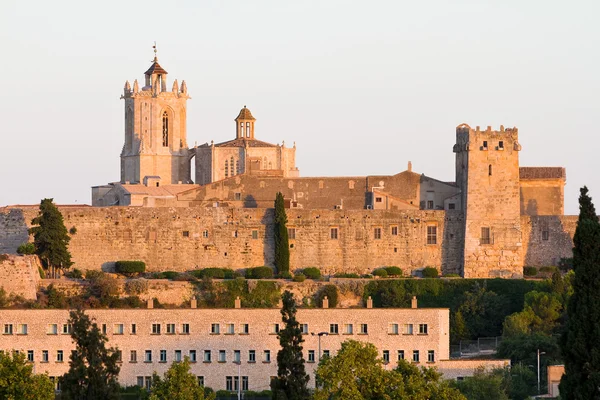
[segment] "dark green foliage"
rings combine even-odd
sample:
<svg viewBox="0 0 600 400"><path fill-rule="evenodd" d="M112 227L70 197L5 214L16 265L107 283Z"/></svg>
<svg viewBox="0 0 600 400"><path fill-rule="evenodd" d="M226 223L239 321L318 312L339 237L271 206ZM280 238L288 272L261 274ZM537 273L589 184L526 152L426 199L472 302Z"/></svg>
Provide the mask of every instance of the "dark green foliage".
<svg viewBox="0 0 600 400"><path fill-rule="evenodd" d="M556 337L551 336L540 333L526 334L503 338L498 347L497 357L510 359L515 363L522 363L526 365L536 365L537 361L537 349L546 353L541 359L542 367L546 366L550 361L560 360L560 349L558 345Z"/></svg>
<svg viewBox="0 0 600 400"><path fill-rule="evenodd" d="M71 235L75 235L77 232L77 228L74 226L72 226L69 230L69 234Z"/></svg>
<svg viewBox="0 0 600 400"><path fill-rule="evenodd" d="M106 349L107 337L101 332L96 323L91 320L82 310L71 311L68 323L72 325L72 339L75 344L75 350L71 353L68 372L59 379L62 385L61 399L70 400L119 400L119 385L117 379L120 368L118 364L118 355L115 349Z"/></svg>
<svg viewBox="0 0 600 400"><path fill-rule="evenodd" d="M304 274L300 273L298 274L297 274L293 277L293 281L296 282L304 282L306 280L306 276Z"/></svg>
<svg viewBox="0 0 600 400"><path fill-rule="evenodd" d="M234 279L240 276L240 274L232 269L224 268L204 268L206 269L196 270L190 271L189 274L199 279L207 278L218 279Z"/></svg>
<svg viewBox="0 0 600 400"><path fill-rule="evenodd" d="M280 279L292 279L293 277L291 273L292 272L286 271L288 272L284 272L277 274L277 278Z"/></svg>
<svg viewBox="0 0 600 400"><path fill-rule="evenodd" d="M329 306L329 308L335 308L338 303L338 296L339 294L337 286L332 284L323 286L316 294L315 297L315 301L318 306L322 307L323 298L327 295Z"/></svg>
<svg viewBox="0 0 600 400"><path fill-rule="evenodd" d="M71 256L68 250L69 236L63 220L63 216L53 203L53 199L43 199L41 202L39 215L32 220L33 227L29 229L34 238L34 243L37 254L46 268L57 268L61 269L68 268L72 265Z"/></svg>
<svg viewBox="0 0 600 400"><path fill-rule="evenodd" d="M0 287L0 309L2 308L6 308L10 304L9 299L9 297L3 287Z"/></svg>
<svg viewBox="0 0 600 400"><path fill-rule="evenodd" d="M167 279L172 280L179 276L179 273L175 271L164 271L161 273L164 279Z"/></svg>
<svg viewBox="0 0 600 400"><path fill-rule="evenodd" d="M591 199L588 195L587 187L583 187L579 198L580 214L574 238L573 263L575 275L573 282L573 293L568 303L566 328L560 340L560 345L564 359L565 371L560 384L560 393L566 400L575 399L600 399L600 306L600 239L600 225Z"/></svg>
<svg viewBox="0 0 600 400"><path fill-rule="evenodd" d="M334 276L334 278L348 278L357 279L361 276L355 273L336 273Z"/></svg>
<svg viewBox="0 0 600 400"><path fill-rule="evenodd" d="M321 272L318 268L314 267L309 267L302 270L302 274L303 274L309 279L320 279L321 277Z"/></svg>
<svg viewBox="0 0 600 400"><path fill-rule="evenodd" d="M532 266L524 266L523 269L523 275L529 277L536 276L538 271L537 272L537 268Z"/></svg>
<svg viewBox="0 0 600 400"><path fill-rule="evenodd" d="M544 266L539 268L539 272L542 273L546 274L551 275L559 270L558 267L554 266Z"/></svg>
<svg viewBox="0 0 600 400"><path fill-rule="evenodd" d="M115 272L121 274L129 276L144 273L146 269L146 264L142 261L116 261L115 264Z"/></svg>
<svg viewBox="0 0 600 400"><path fill-rule="evenodd" d="M388 277L388 273L385 268L381 268L373 271L373 275L382 278L386 278Z"/></svg>
<svg viewBox="0 0 600 400"><path fill-rule="evenodd" d="M86 278L89 283L86 295L87 298L95 298L99 303L97 306L94 302L89 304L94 307L114 307L114 303L118 300L120 292L120 287L116 279L105 273L100 271L88 271Z"/></svg>
<svg viewBox="0 0 600 400"><path fill-rule="evenodd" d="M76 268L72 269L72 270L65 273L65 277L73 279L83 279L84 275L82 271Z"/></svg>
<svg viewBox="0 0 600 400"><path fill-rule="evenodd" d="M34 243L27 242L20 245L17 249L17 253L21 255L30 255L35 254L35 247Z"/></svg>
<svg viewBox="0 0 600 400"><path fill-rule="evenodd" d="M54 284L50 284L46 290L48 308L57 309L63 309L68 308L68 302L66 297L64 293L55 288Z"/></svg>
<svg viewBox="0 0 600 400"><path fill-rule="evenodd" d="M470 400L524 400L537 393L536 380L536 374L526 366L515 365L511 368L498 368L488 371L481 368L475 371L474 375L463 380L453 382L452 385L457 388Z"/></svg>
<svg viewBox="0 0 600 400"><path fill-rule="evenodd" d="M282 193L278 192L276 196L275 203L274 234L275 249L274 262L276 269L279 274L290 271L290 262L289 241L287 227L287 217L284 206L284 198Z"/></svg>
<svg viewBox="0 0 600 400"><path fill-rule="evenodd" d="M251 284L243 278L237 278L233 280L227 280L220 283L215 283L209 278L205 278L201 281L196 283L197 293L197 298L200 306L215 308L233 308L236 297L240 297L243 308L271 308L278 304L280 296L280 292L276 282L270 281L251 281Z"/></svg>
<svg viewBox="0 0 600 400"><path fill-rule="evenodd" d="M277 357L278 373L276 378L271 381L272 399L303 400L307 400L310 398L307 386L309 376L306 374L302 350L303 339L300 325L296 319L296 305L293 296L290 291L285 291L282 296L283 306L281 311L284 328L278 332L278 336L281 348L278 352Z"/></svg>
<svg viewBox="0 0 600 400"><path fill-rule="evenodd" d="M33 370L33 364L27 361L24 353L8 352L2 351L0 354L0 399L15 400L54 400L55 396L54 391L54 387L47 374L35 374Z"/></svg>
<svg viewBox="0 0 600 400"><path fill-rule="evenodd" d="M176 399L179 400L203 400L207 399L214 400L215 397L213 393L206 398L204 388L198 384L197 378L190 370L190 362L187 355L182 362L173 362L162 378L155 372L153 375L150 400Z"/></svg>
<svg viewBox="0 0 600 400"><path fill-rule="evenodd" d="M573 258L571 257L567 258L561 258L558 264L559 269L560 269L563 271L569 271L573 269Z"/></svg>
<svg viewBox="0 0 600 400"><path fill-rule="evenodd" d="M388 266L384 268L389 276L397 277L401 277L403 274L403 273L402 269L396 266Z"/></svg>
<svg viewBox="0 0 600 400"><path fill-rule="evenodd" d="M269 267L265 266L261 266L263 267L248 268L245 275L247 279L268 279L273 278L273 270Z"/></svg>
<svg viewBox="0 0 600 400"><path fill-rule="evenodd" d="M425 278L437 278L438 276L438 271L436 268L432 267L425 267L422 271L422 277Z"/></svg>

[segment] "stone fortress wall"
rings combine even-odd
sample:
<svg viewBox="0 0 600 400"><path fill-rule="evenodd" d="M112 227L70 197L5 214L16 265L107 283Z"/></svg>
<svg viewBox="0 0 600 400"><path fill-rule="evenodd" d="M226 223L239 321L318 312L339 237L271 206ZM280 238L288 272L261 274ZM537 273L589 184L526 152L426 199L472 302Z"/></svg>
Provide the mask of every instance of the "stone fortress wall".
<svg viewBox="0 0 600 400"><path fill-rule="evenodd" d="M66 227L78 229L69 246L76 269L111 270L114 262L120 260L144 260L149 271L180 271L209 267L221 267L237 269L273 264L273 209L213 208L173 208L60 206ZM460 210L410 210L396 211L374 210L311 210L287 209L288 227L295 229L295 238L290 239L291 270L317 265L326 275L341 272L371 273L377 267L395 265L409 273L427 266L434 266L443 274L462 273L460 263L462 252L464 217ZM570 257L577 216L521 216L520 260L513 269L498 268L493 265L469 277L520 277L522 265L556 265L561 257ZM17 246L29 240L27 230L38 211L37 206L0 207L0 253L16 253ZM427 244L427 226L436 226L435 244ZM332 229L337 229L337 239L332 239ZM381 239L375 239L377 229ZM397 226L397 234L391 234Z"/></svg>

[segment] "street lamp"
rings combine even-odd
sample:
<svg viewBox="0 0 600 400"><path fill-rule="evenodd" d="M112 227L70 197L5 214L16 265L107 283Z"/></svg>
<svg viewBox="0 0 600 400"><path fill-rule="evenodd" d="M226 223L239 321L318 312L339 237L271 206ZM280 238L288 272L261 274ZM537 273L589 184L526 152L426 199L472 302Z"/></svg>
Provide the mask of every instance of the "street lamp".
<svg viewBox="0 0 600 400"><path fill-rule="evenodd" d="M328 332L321 332L317 333L311 332L311 335L314 336L318 336L318 362L320 362L321 358L321 337L324 336L328 336ZM316 376L316 368L315 371L315 387L317 387Z"/></svg>
<svg viewBox="0 0 600 400"><path fill-rule="evenodd" d="M547 353L543 352L540 352L539 348L538 350L537 348L537 379L538 393L539 396L540 392L540 355L543 355Z"/></svg>

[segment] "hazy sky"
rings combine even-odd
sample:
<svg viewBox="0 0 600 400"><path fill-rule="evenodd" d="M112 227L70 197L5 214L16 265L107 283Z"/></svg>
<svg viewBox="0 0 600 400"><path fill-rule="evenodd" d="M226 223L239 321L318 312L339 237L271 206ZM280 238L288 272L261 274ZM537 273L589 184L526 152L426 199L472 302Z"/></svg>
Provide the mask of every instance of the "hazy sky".
<svg viewBox="0 0 600 400"><path fill-rule="evenodd" d="M392 174L405 170L410 159L415 171L443 180L454 180L454 153L455 127L464 121L472 126L519 127L522 166L563 166L567 168L566 213L577 213L578 187L586 184L600 207L600 76L600 1L504 1L353 1L349 0L285 1L23 1L2 0L0 10L0 205L37 203L43 197L53 197L59 203L91 203L91 186L119 180L119 156L123 142L123 102L119 99L125 80L141 80L152 59L152 42L157 40L160 64L169 72L169 82L185 79L192 99L188 103L188 143L221 142L235 137L234 117L246 103L256 118L256 138L275 143L297 144L297 165L302 176Z"/></svg>

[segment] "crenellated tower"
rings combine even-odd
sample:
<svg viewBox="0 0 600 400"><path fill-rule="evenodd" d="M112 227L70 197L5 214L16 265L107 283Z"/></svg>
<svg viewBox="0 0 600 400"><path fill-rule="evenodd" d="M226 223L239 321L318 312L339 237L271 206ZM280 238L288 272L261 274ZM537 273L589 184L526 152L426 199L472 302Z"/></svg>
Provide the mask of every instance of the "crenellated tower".
<svg viewBox="0 0 600 400"><path fill-rule="evenodd" d="M456 143L453 148L456 155L456 183L461 191L461 203L464 214L464 231L463 276L469 278L496 276L513 276L522 274L521 252L520 197L519 174L519 153L521 146L518 141L518 129L500 127L500 131L493 131L490 126L483 132L479 127L473 129L465 123L456 127Z"/></svg>
<svg viewBox="0 0 600 400"><path fill-rule="evenodd" d="M124 92L121 98L125 100L125 138L121 156L121 183L147 183L150 176L155 185L164 184L191 183L186 127L186 103L189 98L185 81L180 84L174 79L171 90L167 90L167 72L158 62L155 49L155 56L151 66L145 73L144 86L140 89L137 79L133 84L133 89L128 81L125 83Z"/></svg>

